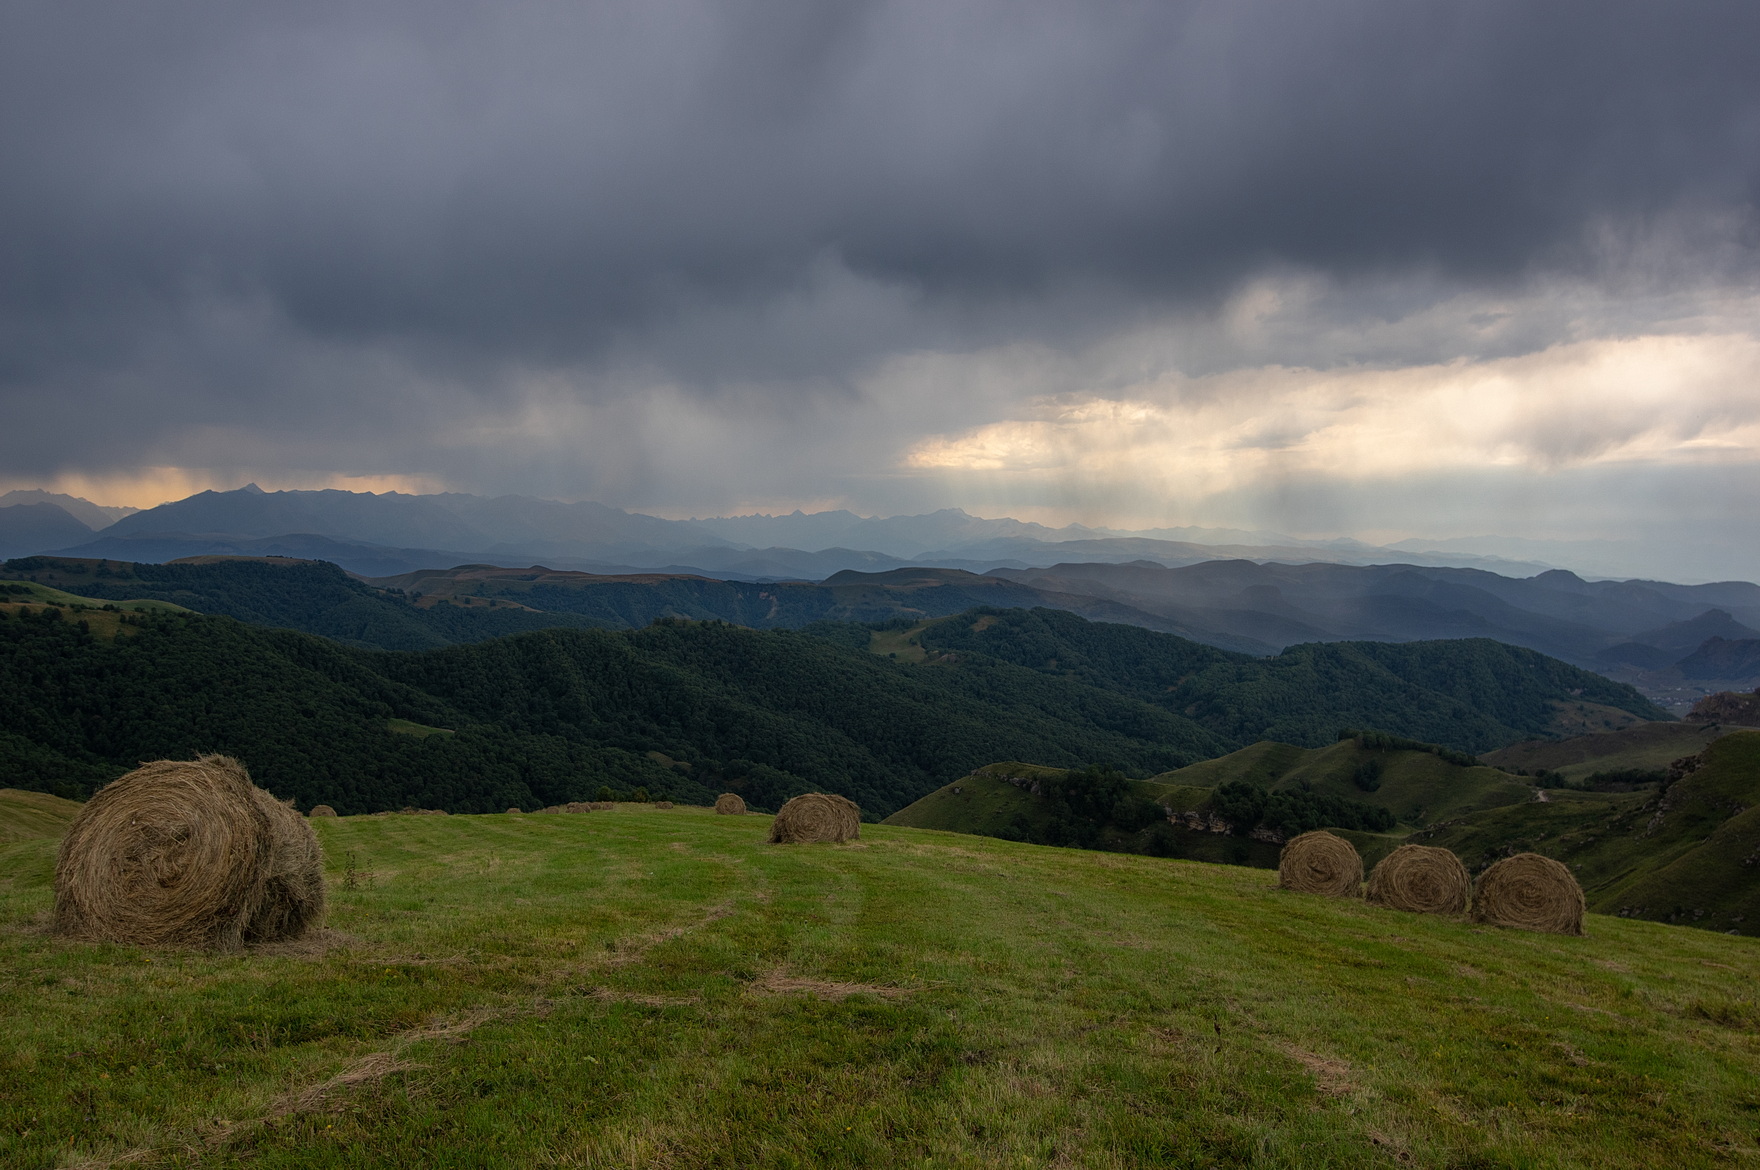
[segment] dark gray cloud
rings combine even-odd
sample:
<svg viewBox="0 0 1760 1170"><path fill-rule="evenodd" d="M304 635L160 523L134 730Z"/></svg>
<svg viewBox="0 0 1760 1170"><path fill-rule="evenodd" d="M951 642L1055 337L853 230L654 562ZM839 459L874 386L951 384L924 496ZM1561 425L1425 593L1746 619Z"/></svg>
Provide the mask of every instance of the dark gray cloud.
<svg viewBox="0 0 1760 1170"><path fill-rule="evenodd" d="M1760 195L1760 7L1736 3L1322 3L732 3L74 4L19 1L0 19L0 406L9 416L0 458L15 475L135 463L409 473L563 494L651 491L665 467L599 437L581 441L601 466L575 475L562 455L535 465L481 437L531 404L533 376L567 382L544 400L579 399L610 411L588 429L619 425L619 401L659 383L740 403L750 418L835 407L899 354L1027 344L1070 353L1169 313L1197 323L1256 277L1308 278L1332 291L1273 341L1214 340L1194 325L1171 362L1193 373L1256 362L1445 360L1492 344L1469 328L1401 334L1411 351L1364 352L1365 329L1461 295L1527 295L1548 281L1575 281L1624 306L1754 282ZM882 474L910 427L851 413L873 435L833 435L825 448L851 474ZM939 400L934 429L978 425L998 398L974 391L969 405ZM1543 347L1582 323L1499 331L1501 346ZM786 492L782 450L764 450L766 492ZM801 460L797 493L824 470L825 456Z"/></svg>

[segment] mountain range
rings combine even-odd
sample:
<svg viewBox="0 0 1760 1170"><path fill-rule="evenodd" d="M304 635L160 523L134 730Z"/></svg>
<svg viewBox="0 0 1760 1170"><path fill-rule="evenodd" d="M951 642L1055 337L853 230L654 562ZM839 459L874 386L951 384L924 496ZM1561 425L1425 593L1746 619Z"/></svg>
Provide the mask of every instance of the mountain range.
<svg viewBox="0 0 1760 1170"><path fill-rule="evenodd" d="M1302 642L1487 637L1537 650L1631 683L1664 705L1683 709L1705 694L1760 685L1760 587L1742 581L1685 586L1666 582L1586 580L1568 571L1456 553L1440 558L1346 540L1308 541L1230 529L1157 529L1138 532L977 518L955 508L913 517L865 518L846 511L671 520L603 506L506 496L260 490L253 485L130 512L40 491L0 496L0 555L46 552L136 565L225 556L330 561L381 592L421 593L417 608L479 599L555 615L551 625L625 625L668 614L718 618L760 627L801 625L813 621L945 616L974 605L1049 607L1167 632L1235 651L1265 656ZM332 621L321 633L406 649L537 627L540 618L506 614L463 622L450 614L444 633L415 634L403 618L371 634ZM285 624L314 629L311 614Z"/></svg>
<svg viewBox="0 0 1760 1170"><path fill-rule="evenodd" d="M0 557L55 553L133 561L162 561L197 555L281 555L331 560L354 572L376 576L476 562L509 565L540 564L599 572L672 571L750 580L821 579L844 569L871 571L925 565L982 571L999 566L1025 568L1061 560L1153 560L1162 564L1193 564L1222 557L1363 564L1398 559L1424 564L1466 564L1512 572L1543 572L1545 564L1465 553L1394 552L1352 540L1313 541L1230 529L1160 529L1132 532L1072 525L1057 529L1012 519L983 519L954 508L917 516L863 518L847 511L671 520L586 502L568 503L517 496L491 498L462 494L357 493L337 490L265 492L249 484L231 492L208 491L127 515L50 493L13 493L0 502ZM79 525L49 529L47 510L29 525L9 511L35 503L61 508Z"/></svg>
<svg viewBox="0 0 1760 1170"><path fill-rule="evenodd" d="M1042 570L988 573L932 568L836 573L821 582L752 582L683 574L599 574L553 569L469 565L364 579L323 561L203 556L165 563L32 556L7 562L2 575L102 600L151 599L209 613L320 634L363 648L417 650L551 627L638 628L662 617L725 621L758 629L800 628L824 621L919 623L978 607L1051 609L1167 633L1237 653L1264 657L1302 643L1488 638L1541 652L1633 685L1653 701L1681 712L1707 694L1760 687L1759 587L1743 583L1685 586L1651 582L1588 582L1559 570L1520 580L1476 570L1407 566L1279 565L1235 560L1172 568L1147 563L1058 565Z"/></svg>

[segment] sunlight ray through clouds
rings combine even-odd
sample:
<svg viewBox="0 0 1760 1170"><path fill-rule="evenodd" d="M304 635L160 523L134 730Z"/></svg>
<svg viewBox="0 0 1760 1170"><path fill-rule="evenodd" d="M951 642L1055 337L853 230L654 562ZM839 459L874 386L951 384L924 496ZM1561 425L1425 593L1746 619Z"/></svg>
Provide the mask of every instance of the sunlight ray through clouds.
<svg viewBox="0 0 1760 1170"><path fill-rule="evenodd" d="M1268 367L1195 378L1170 375L1110 394L1043 396L1017 417L925 439L907 450L903 465L918 472L1124 479L1182 493L1226 491L1267 476L1305 474L1355 480L1501 466L1541 474L1594 464L1753 459L1760 451L1760 342L1746 335L1636 337L1564 344L1522 357L1380 370L1357 367L1323 370Z"/></svg>

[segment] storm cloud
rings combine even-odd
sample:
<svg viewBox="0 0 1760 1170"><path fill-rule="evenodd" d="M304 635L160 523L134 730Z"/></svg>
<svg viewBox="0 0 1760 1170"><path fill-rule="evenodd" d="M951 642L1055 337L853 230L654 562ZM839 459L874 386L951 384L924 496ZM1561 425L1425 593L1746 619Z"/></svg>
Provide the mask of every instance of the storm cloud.
<svg viewBox="0 0 1760 1170"><path fill-rule="evenodd" d="M1760 269L1760 8L1732 3L1229 3L1180 4L7 4L0 23L0 393L0 464L10 481L93 485L398 484L581 497L675 512L840 502L870 511L969 503L1141 522L1286 521L1266 486L1280 475L1409 478L1412 463L1362 450L1412 435L1449 449L1429 471L1459 472L1475 457L1526 484L1612 461L1686 476L1709 444L1715 482L1755 452L1750 411ZM1259 454L1122 498L1095 451L1128 450L1191 463L1194 446ZM1433 425L1439 396L1473 394L1466 364L1498 382L1504 441ZM1611 373L1616 411L1598 412L1595 356L1684 354L1661 397ZM1032 476L994 455L1001 436L1033 434L1046 463ZM1406 429L1346 436L1353 401ZM1409 505L1396 525L1352 511L1333 530L1411 526ZM1279 473L1273 453L1300 447L1315 457ZM1451 500L1447 527L1464 535L1476 522Z"/></svg>

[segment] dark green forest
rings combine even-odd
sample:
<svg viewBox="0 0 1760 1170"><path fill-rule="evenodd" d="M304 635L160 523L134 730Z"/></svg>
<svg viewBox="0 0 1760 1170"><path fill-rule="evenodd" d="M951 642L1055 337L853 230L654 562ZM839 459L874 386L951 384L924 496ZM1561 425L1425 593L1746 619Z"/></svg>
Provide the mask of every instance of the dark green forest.
<svg viewBox="0 0 1760 1170"><path fill-rule="evenodd" d="M1647 706L1634 692L1531 652L1480 642L1304 647L1261 661L1136 628L1095 623L1058 611L978 611L932 626L933 660L903 663L867 651L873 627L829 624L792 632L667 618L636 630L546 630L410 653L364 650L329 639L202 614L130 614L114 642L85 630L75 609L21 608L0 622L0 784L81 794L142 760L214 751L239 755L266 786L306 807L322 802L348 814L411 806L487 812L635 792L699 802L731 789L763 808L814 788L844 793L880 817L984 763L1022 758L1061 768L1100 764L1142 777L1220 754L1266 736L1323 744L1347 723L1479 749L1516 740L1547 719L1551 701L1579 691L1642 713Z"/></svg>
<svg viewBox="0 0 1760 1170"><path fill-rule="evenodd" d="M1264 738L1316 748L1336 740L1340 728L1373 728L1475 754L1549 732L1553 700L1571 699L1607 705L1650 720L1670 718L1632 688L1534 651L1484 639L1457 639L1407 643L1341 642L1297 645L1266 659L1228 652L1167 634L1084 619L1064 611L1038 608L1027 610L981 610L929 624L918 637L924 648L984 656L1127 695L1191 718L1220 737L1241 746Z"/></svg>
<svg viewBox="0 0 1760 1170"><path fill-rule="evenodd" d="M202 562L157 564L38 556L7 561L3 573L13 579L30 580L103 601L156 600L257 625L298 630L366 649L421 650L542 629L626 624L567 613L552 614L511 607L482 608L448 604L420 608L402 594L369 586L329 562L236 558Z"/></svg>
<svg viewBox="0 0 1760 1170"><path fill-rule="evenodd" d="M0 744L0 784L80 794L144 759L217 751L240 756L265 786L305 807L322 802L348 814L411 805L461 811L495 811L597 797L600 787L703 802L730 788L761 808L814 788L843 792L880 816L985 762L1022 753L1068 767L1103 758L1145 774L1215 754L1229 746L1187 719L1125 697L997 663L956 671L911 668L799 633L747 630L720 623L662 622L640 631L549 631L420 653L367 652L294 631L266 630L210 615L127 615L128 631L110 642L82 629L76 612L49 607L0 619L0 699L9 733ZM391 730L392 719L453 733L421 735Z"/></svg>

